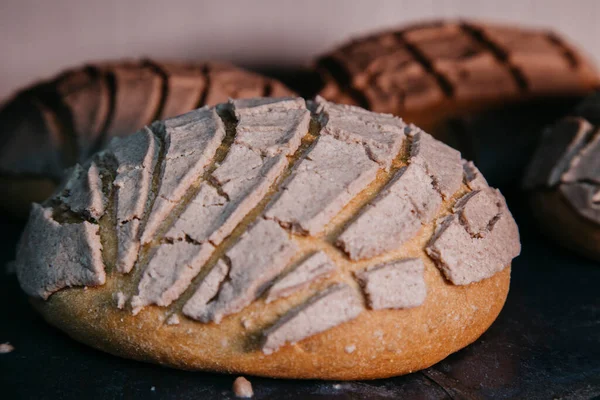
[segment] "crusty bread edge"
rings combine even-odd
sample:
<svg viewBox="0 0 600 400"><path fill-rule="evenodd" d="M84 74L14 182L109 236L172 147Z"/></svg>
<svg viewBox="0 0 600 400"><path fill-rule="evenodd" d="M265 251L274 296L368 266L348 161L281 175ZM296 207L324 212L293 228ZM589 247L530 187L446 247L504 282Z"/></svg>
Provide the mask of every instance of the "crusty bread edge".
<svg viewBox="0 0 600 400"><path fill-rule="evenodd" d="M200 370L280 378L338 380L375 379L405 374L429 367L473 342L485 332L500 313L508 294L510 281L510 266L490 278L465 286L455 286L446 281L440 272L430 265L426 269L428 297L423 305L412 309L396 310L365 311L356 319L291 345L287 345L271 355L264 355L257 346L259 335L242 327L241 321L265 307L261 299L237 315L229 317L219 325L197 323L180 315L180 325L165 324L165 308L149 307L135 317L129 310L120 310L115 306L110 285L93 288L72 288L55 293L48 301L32 300L34 306L49 323L64 331L76 340L115 355L187 370Z"/></svg>

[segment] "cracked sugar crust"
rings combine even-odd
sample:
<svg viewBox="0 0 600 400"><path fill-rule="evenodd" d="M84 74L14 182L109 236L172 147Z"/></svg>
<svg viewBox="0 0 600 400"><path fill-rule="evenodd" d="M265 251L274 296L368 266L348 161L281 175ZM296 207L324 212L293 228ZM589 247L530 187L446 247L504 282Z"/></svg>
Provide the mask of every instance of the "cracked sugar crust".
<svg viewBox="0 0 600 400"><path fill-rule="evenodd" d="M414 237L424 224L428 223L440 207L442 200L440 196L433 186L432 180L422 167L417 164L412 164L399 170L394 178L373 201L362 210L356 220L351 223L337 239L336 244L344 250L352 260L359 260L374 257L399 248L407 241Z"/></svg>
<svg viewBox="0 0 600 400"><path fill-rule="evenodd" d="M538 148L534 154L526 172L523 182L524 189L532 189L546 187L552 187L560 183L561 178L570 167L571 162L575 159L577 155L585 146L593 132L593 126L588 122L580 118L566 118L545 132Z"/></svg>
<svg viewBox="0 0 600 400"><path fill-rule="evenodd" d="M436 222L436 230L434 234L426 248L426 252L436 263L448 280L457 285L465 285L488 278L505 268L513 259L520 254L520 245L518 229L500 193L488 188L488 195L495 197L498 210L496 215L480 210L488 201L480 201L482 195L468 193L461 203L460 215L456 212ZM485 220L484 216L491 217L487 222L487 228L475 235L469 233L469 223L476 222L482 225ZM469 209L470 219L464 220L464 211Z"/></svg>
<svg viewBox="0 0 600 400"><path fill-rule="evenodd" d="M374 113L357 107L346 105L340 105L325 101L322 97L317 97L316 102L317 109L321 114L321 119L323 126L322 135L329 135L347 143L358 143L363 145L370 158L387 169L398 153L405 137L404 131L407 125L399 118L391 115Z"/></svg>
<svg viewBox="0 0 600 400"><path fill-rule="evenodd" d="M305 158L300 162L287 181L283 184L278 196L265 213L266 218L277 220L282 226L291 228L295 232L305 233L312 236L320 233L323 229L339 211L374 179L378 170L378 164L370 159L366 153L363 146L355 143L351 144L338 140L330 136L321 136Z"/></svg>
<svg viewBox="0 0 600 400"><path fill-rule="evenodd" d="M280 99L261 98L255 99L231 100L237 122L235 143L244 146L265 156L272 157L279 154L290 155L299 147L302 137L308 132L311 115L303 99L299 98L286 98Z"/></svg>
<svg viewBox="0 0 600 400"><path fill-rule="evenodd" d="M600 185L582 182L575 182L577 183L562 184L559 188L560 192L568 202L572 205L576 212L578 214L590 221L600 224Z"/></svg>
<svg viewBox="0 0 600 400"><path fill-rule="evenodd" d="M29 222L19 243L16 266L17 275L22 288L30 296L46 299L53 293L66 287L79 286L93 286L104 285L106 278L104 264L102 260L102 247L97 226L85 221L80 223L62 224L54 220L52 216L52 209L33 204L31 212Z"/></svg>
<svg viewBox="0 0 600 400"><path fill-rule="evenodd" d="M239 311L248 305L260 295L266 289L265 285L280 274L299 250L297 246L286 231L273 221L261 219L255 225L242 235L240 239L226 254L230 267L228 279L222 286L216 299L207 305L206 312L199 318L204 322L212 321L219 323L223 317Z"/></svg>
<svg viewBox="0 0 600 400"><path fill-rule="evenodd" d="M441 228L432 246L442 256L429 259L423 251L430 236L434 218L455 216L470 239L490 239L503 219L512 217L479 193L490 189L476 167L460 159L455 163L453 150L430 142L425 133L390 116L379 116L359 109L320 104L310 112L302 99L258 99L228 102L213 109L206 108L158 123L137 133L128 147L113 148L103 186L108 203L100 220L90 220L104 243L103 262L107 262L107 288L123 295L110 302L118 310L131 311L122 318L144 321L159 308L161 325L170 332L210 332L235 326L248 332L248 343L216 343L219 348L243 349L244 353L262 349L256 338L265 337L266 352L271 353L288 342L301 341L352 319L368 305L395 310L417 303L414 297L390 297L394 304L376 298L387 282L377 279L377 267L411 258L421 260L426 267L421 276L443 276L471 275L452 264L445 246L467 247L471 244L447 242ZM62 203L51 202L61 227L86 216L67 212ZM440 188L451 186L458 175L458 190L443 200ZM481 269L498 271L511 262L499 267L490 259L482 259ZM403 268L389 267L408 284L418 273L402 275ZM119 269L119 260L134 266L128 275ZM372 272L372 284L361 286L359 275L365 278ZM173 315L182 317L177 325L165 321ZM343 318L320 312L339 309ZM76 192L85 192L85 185L71 185ZM428 158L440 155L441 163L429 162ZM423 296L431 296L426 287ZM472 256L467 250L461 257Z"/></svg>
<svg viewBox="0 0 600 400"><path fill-rule="evenodd" d="M150 194L152 178L157 164L160 145L153 132L148 128L144 128L140 133L123 138L115 138L111 141L108 150L114 157L117 163L116 174L113 184L116 196L116 211L118 246L117 268L120 272L127 273L131 271L136 260L139 247L140 221L144 216Z"/></svg>
<svg viewBox="0 0 600 400"><path fill-rule="evenodd" d="M495 219L502 213L503 205L499 194L489 189L485 189L471 192L460 199L453 208L453 212L457 214L461 223L471 236L483 236L488 233L492 226L496 221Z"/></svg>
<svg viewBox="0 0 600 400"><path fill-rule="evenodd" d="M462 161L464 174L463 179L464 183L472 190L480 190L489 187L487 180L483 176L479 170L472 161L468 161L463 159Z"/></svg>
<svg viewBox="0 0 600 400"><path fill-rule="evenodd" d="M427 290L424 275L424 264L420 258L400 260L370 267L355 274L358 281L368 300L368 307L375 310L382 309L393 309L410 308L420 306L425 300Z"/></svg>
<svg viewBox="0 0 600 400"><path fill-rule="evenodd" d="M308 286L313 282L317 280L333 273L337 269L336 266L329 256L322 250L311 255L305 260L298 265L291 271L283 276L274 283L268 291L268 295L265 301L269 303L283 297L287 297L296 292Z"/></svg>
<svg viewBox="0 0 600 400"><path fill-rule="evenodd" d="M299 306L289 311L271 327L264 332L264 341L262 347L263 354L270 354L277 350L286 343L294 343L356 318L364 309L362 300L353 288L343 282L332 285L323 291L315 295Z"/></svg>
<svg viewBox="0 0 600 400"><path fill-rule="evenodd" d="M223 164L212 174L218 189L207 183L201 183L200 191L167 234L167 237L178 238L188 237L199 242L209 241L215 244L221 243L250 211L263 199L274 182L288 165L287 159L282 156L264 158L244 146L233 145Z"/></svg>
<svg viewBox="0 0 600 400"><path fill-rule="evenodd" d="M225 136L225 127L215 108L205 107L180 116L165 120L159 128L164 136L165 146L165 153L161 168L160 186L146 224L142 238L142 243L149 243L154 237L163 222L181 200L190 186L202 176L204 169L211 161Z"/></svg>
<svg viewBox="0 0 600 400"><path fill-rule="evenodd" d="M77 164L74 167L63 187L59 189L57 199L63 203L68 209L75 213L98 220L104 215L108 201L108 197L103 190L102 176L107 172L101 169L96 162L92 161L85 166Z"/></svg>
<svg viewBox="0 0 600 400"><path fill-rule="evenodd" d="M201 320L202 316L207 312L206 306L218 293L222 283L226 278L229 272L229 265L221 259L214 265L201 281L191 298L186 302L182 310L185 315L196 320Z"/></svg>
<svg viewBox="0 0 600 400"><path fill-rule="evenodd" d="M435 186L445 200L456 192L460 187L463 181L463 176L464 172L460 152L435 139L430 135L420 130L412 133L413 140L411 148L410 162L419 165L425 169L432 178Z"/></svg>
<svg viewBox="0 0 600 400"><path fill-rule="evenodd" d="M561 181L565 183L582 182L582 181L600 185L600 134L596 133L581 150L578 154L574 156L570 163L567 171L561 176Z"/></svg>
<svg viewBox="0 0 600 400"><path fill-rule="evenodd" d="M183 241L160 244L154 255L149 262L144 271L138 287L138 294L132 298L131 304L135 315L145 306L152 304L163 306L168 306L183 293L214 251L214 247L209 243L204 243L200 245Z"/></svg>

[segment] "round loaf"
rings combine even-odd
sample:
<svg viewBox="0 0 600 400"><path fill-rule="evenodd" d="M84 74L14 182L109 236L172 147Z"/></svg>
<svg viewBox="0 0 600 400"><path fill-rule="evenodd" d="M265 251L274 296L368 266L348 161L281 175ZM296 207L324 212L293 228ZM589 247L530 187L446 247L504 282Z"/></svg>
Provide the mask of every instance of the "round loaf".
<svg viewBox="0 0 600 400"><path fill-rule="evenodd" d="M516 104L520 105L541 100L547 102L584 96L600 86L600 78L594 65L586 56L564 38L551 31L470 21L442 21L438 20L403 27L355 39L320 57L315 64L324 83L319 94L330 101L358 105L373 111L396 114L447 141L452 138L442 137L447 129L445 125L452 120Z"/></svg>
<svg viewBox="0 0 600 400"><path fill-rule="evenodd" d="M20 216L25 216L32 202L41 202L50 196L63 176L65 169L85 160L92 154L107 144L111 138L130 134L155 120L176 116L205 105L214 105L232 98L246 98L260 96L287 96L293 93L279 82L225 63L179 63L144 60L137 62L129 61L92 64L68 70L48 80L33 85L20 91L0 108L0 128L2 135L0 142L0 191L11 196L4 196L0 206Z"/></svg>
<svg viewBox="0 0 600 400"><path fill-rule="evenodd" d="M594 260L600 260L600 135L598 131L600 120L600 94L596 93L583 101L569 116L562 119L545 131L528 168L524 181L524 188L528 191L533 213L545 234L560 244Z"/></svg>
<svg viewBox="0 0 600 400"><path fill-rule="evenodd" d="M155 123L126 138L116 139L84 165L76 166L53 197L42 205L34 205L17 253L16 268L20 284L44 318L79 341L120 356L181 368L285 378L336 379L373 379L409 373L430 366L477 339L490 326L502 308L509 289L511 260L520 253L518 229L501 194L490 187L473 164L461 159L460 153L396 117L330 103L318 98L307 106L301 98L236 100Z"/></svg>

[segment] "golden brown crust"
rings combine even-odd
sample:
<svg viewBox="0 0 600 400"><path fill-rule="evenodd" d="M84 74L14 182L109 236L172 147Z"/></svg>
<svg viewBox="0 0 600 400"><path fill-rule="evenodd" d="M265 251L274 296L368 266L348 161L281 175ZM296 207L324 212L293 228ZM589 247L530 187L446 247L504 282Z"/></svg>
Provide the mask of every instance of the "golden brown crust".
<svg viewBox="0 0 600 400"><path fill-rule="evenodd" d="M115 307L113 280L101 287L68 289L54 294L48 301L32 300L33 304L46 320L79 341L116 355L184 369L212 371L284 378L348 380L357 379L376 379L413 372L432 365L476 340L493 322L502 308L509 290L510 266L491 278L465 286L456 286L447 282L428 259L426 265L427 298L423 305L412 309L367 311L354 320L304 340L294 345L289 345L270 355L264 355L257 347L258 338L251 329L246 331L240 322L262 311L264 301L260 300L239 314L226 319L219 325L198 323L181 316L179 325L166 325L164 308L149 307L134 318L129 310L120 310Z"/></svg>
<svg viewBox="0 0 600 400"><path fill-rule="evenodd" d="M553 239L558 243L580 254L591 258L600 261L600 226L585 218L575 211L571 205L565 199L558 188L544 190L539 190L529 194L529 199L532 211L534 216L542 228L542 233Z"/></svg>

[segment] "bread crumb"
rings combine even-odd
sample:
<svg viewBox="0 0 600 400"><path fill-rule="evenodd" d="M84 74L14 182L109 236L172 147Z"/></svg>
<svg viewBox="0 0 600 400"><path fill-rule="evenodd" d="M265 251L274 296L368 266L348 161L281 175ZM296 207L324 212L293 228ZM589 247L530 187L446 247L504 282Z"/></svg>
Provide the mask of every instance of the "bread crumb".
<svg viewBox="0 0 600 400"><path fill-rule="evenodd" d="M172 314L171 317L170 315L166 321L167 326L168 325L178 325L180 322L179 316L176 314Z"/></svg>
<svg viewBox="0 0 600 400"><path fill-rule="evenodd" d="M8 343L4 343L0 344L0 354L6 354L11 352L14 351L15 348L11 344L7 342Z"/></svg>
<svg viewBox="0 0 600 400"><path fill-rule="evenodd" d="M252 398L254 394L253 391L251 382L241 376L236 378L233 384L233 391L236 397L241 398Z"/></svg>
<svg viewBox="0 0 600 400"><path fill-rule="evenodd" d="M356 349L356 345L352 344L345 347L345 349L344 349L347 354L352 354Z"/></svg>
<svg viewBox="0 0 600 400"><path fill-rule="evenodd" d="M117 308L122 310L123 309L124 309L126 301L127 301L127 297L123 292L119 291L113 295L114 298L117 303Z"/></svg>
<svg viewBox="0 0 600 400"><path fill-rule="evenodd" d="M334 383L333 388L337 390L341 389L342 385L341 387L341 384L335 384Z"/></svg>
<svg viewBox="0 0 600 400"><path fill-rule="evenodd" d="M152 385L151 390L153 393L156 389L156 387L154 386L153 387Z"/></svg>

